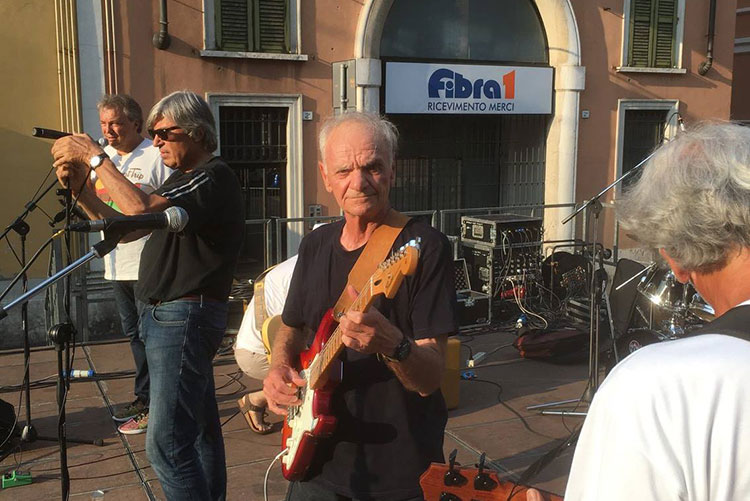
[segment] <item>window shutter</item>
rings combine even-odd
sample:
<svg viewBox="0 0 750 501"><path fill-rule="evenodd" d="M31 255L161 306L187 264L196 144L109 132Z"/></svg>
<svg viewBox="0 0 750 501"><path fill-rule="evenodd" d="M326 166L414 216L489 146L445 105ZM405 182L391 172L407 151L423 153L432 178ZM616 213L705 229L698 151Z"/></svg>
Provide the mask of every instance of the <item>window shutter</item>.
<svg viewBox="0 0 750 501"><path fill-rule="evenodd" d="M652 9L652 0L631 0L632 9L630 15L630 42L628 66L637 67L646 67L650 66L650 52Z"/></svg>
<svg viewBox="0 0 750 501"><path fill-rule="evenodd" d="M674 37L676 22L676 0L657 0L655 16L655 30L653 67L662 68L670 68L674 66L673 58L674 50Z"/></svg>
<svg viewBox="0 0 750 501"><path fill-rule="evenodd" d="M288 18L288 0L255 0L256 10L257 14L256 18L255 43L256 50L261 52L284 53L289 53Z"/></svg>
<svg viewBox="0 0 750 501"><path fill-rule="evenodd" d="M251 39L249 35L249 30L251 26L251 19L252 13L250 9L248 0L217 0L216 10L217 16L217 45L221 50L230 51L251 51L250 44Z"/></svg>

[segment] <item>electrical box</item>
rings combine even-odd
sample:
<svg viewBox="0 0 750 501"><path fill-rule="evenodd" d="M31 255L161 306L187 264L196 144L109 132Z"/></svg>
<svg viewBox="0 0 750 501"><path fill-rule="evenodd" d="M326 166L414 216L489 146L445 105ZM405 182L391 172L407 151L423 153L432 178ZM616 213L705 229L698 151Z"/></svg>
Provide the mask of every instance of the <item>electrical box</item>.
<svg viewBox="0 0 750 501"><path fill-rule="evenodd" d="M309 204L308 207L308 217L318 217L322 216L322 204ZM314 225L315 225L316 221L308 221L308 229L313 229Z"/></svg>

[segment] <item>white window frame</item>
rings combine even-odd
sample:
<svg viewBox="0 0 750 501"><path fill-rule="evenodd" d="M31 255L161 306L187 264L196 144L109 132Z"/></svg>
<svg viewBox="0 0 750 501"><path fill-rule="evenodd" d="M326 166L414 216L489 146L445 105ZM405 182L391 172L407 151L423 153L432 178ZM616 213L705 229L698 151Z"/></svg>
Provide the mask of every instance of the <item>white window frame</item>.
<svg viewBox="0 0 750 501"><path fill-rule="evenodd" d="M622 43L621 52L621 64L616 71L623 72L656 73L673 73L684 74L688 71L683 66L683 50L685 6L685 0L678 0L677 7L677 22L675 28L675 36L674 56L677 67L671 68L653 68L633 67L629 66L628 53L630 30L629 30L631 10L631 0L624 0L623 11Z"/></svg>
<svg viewBox="0 0 750 501"><path fill-rule="evenodd" d="M616 168L615 179L619 179L623 172L624 140L624 129L626 112L630 110L662 110L667 111L667 124L665 132L665 139L670 139L674 137L678 130L679 125L678 121L679 117L679 100L652 100L630 99L618 99L617 125ZM615 197L621 193L622 183L617 185Z"/></svg>
<svg viewBox="0 0 750 501"><path fill-rule="evenodd" d="M301 29L300 0L289 0L290 12L290 34L289 38L290 54L284 54L261 52L248 52L219 50L216 44L215 9L215 0L203 0L204 49L199 52L202 57L223 57L257 59L268 59L302 61L308 61L308 56L300 53Z"/></svg>
<svg viewBox="0 0 750 501"><path fill-rule="evenodd" d="M287 132L286 198L286 218L298 218L306 216L304 209L303 145L302 110L302 95L273 94L217 93L208 92L205 97L217 125L217 138L219 142L216 154L221 155L221 139L219 131L219 108L226 106L259 107L279 107L288 109ZM304 225L301 221L287 224L287 247L289 256L296 254L301 240L304 234Z"/></svg>

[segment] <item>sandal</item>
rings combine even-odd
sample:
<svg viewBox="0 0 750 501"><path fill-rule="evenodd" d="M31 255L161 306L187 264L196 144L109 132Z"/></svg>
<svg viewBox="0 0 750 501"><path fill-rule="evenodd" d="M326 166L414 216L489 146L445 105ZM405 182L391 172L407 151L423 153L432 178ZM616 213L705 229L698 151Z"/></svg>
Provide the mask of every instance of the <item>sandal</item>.
<svg viewBox="0 0 750 501"><path fill-rule="evenodd" d="M264 421L267 415L267 407L253 405L246 396L237 401L238 406L250 428L255 434L264 435L269 434L275 431L275 426ZM260 416L259 424L253 420L253 413Z"/></svg>

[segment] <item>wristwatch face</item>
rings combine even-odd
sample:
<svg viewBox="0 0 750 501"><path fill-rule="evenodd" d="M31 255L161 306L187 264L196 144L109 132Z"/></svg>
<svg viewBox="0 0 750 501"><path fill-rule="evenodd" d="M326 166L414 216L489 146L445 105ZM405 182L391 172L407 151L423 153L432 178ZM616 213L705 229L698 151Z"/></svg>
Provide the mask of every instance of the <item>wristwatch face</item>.
<svg viewBox="0 0 750 501"><path fill-rule="evenodd" d="M393 359L398 361L402 361L406 359L410 353L411 349L411 343L409 339L405 336L396 348L392 357Z"/></svg>
<svg viewBox="0 0 750 501"><path fill-rule="evenodd" d="M89 162L92 169L95 169L102 164L104 159L109 157L105 154L107 153L104 153L91 157L90 162Z"/></svg>

